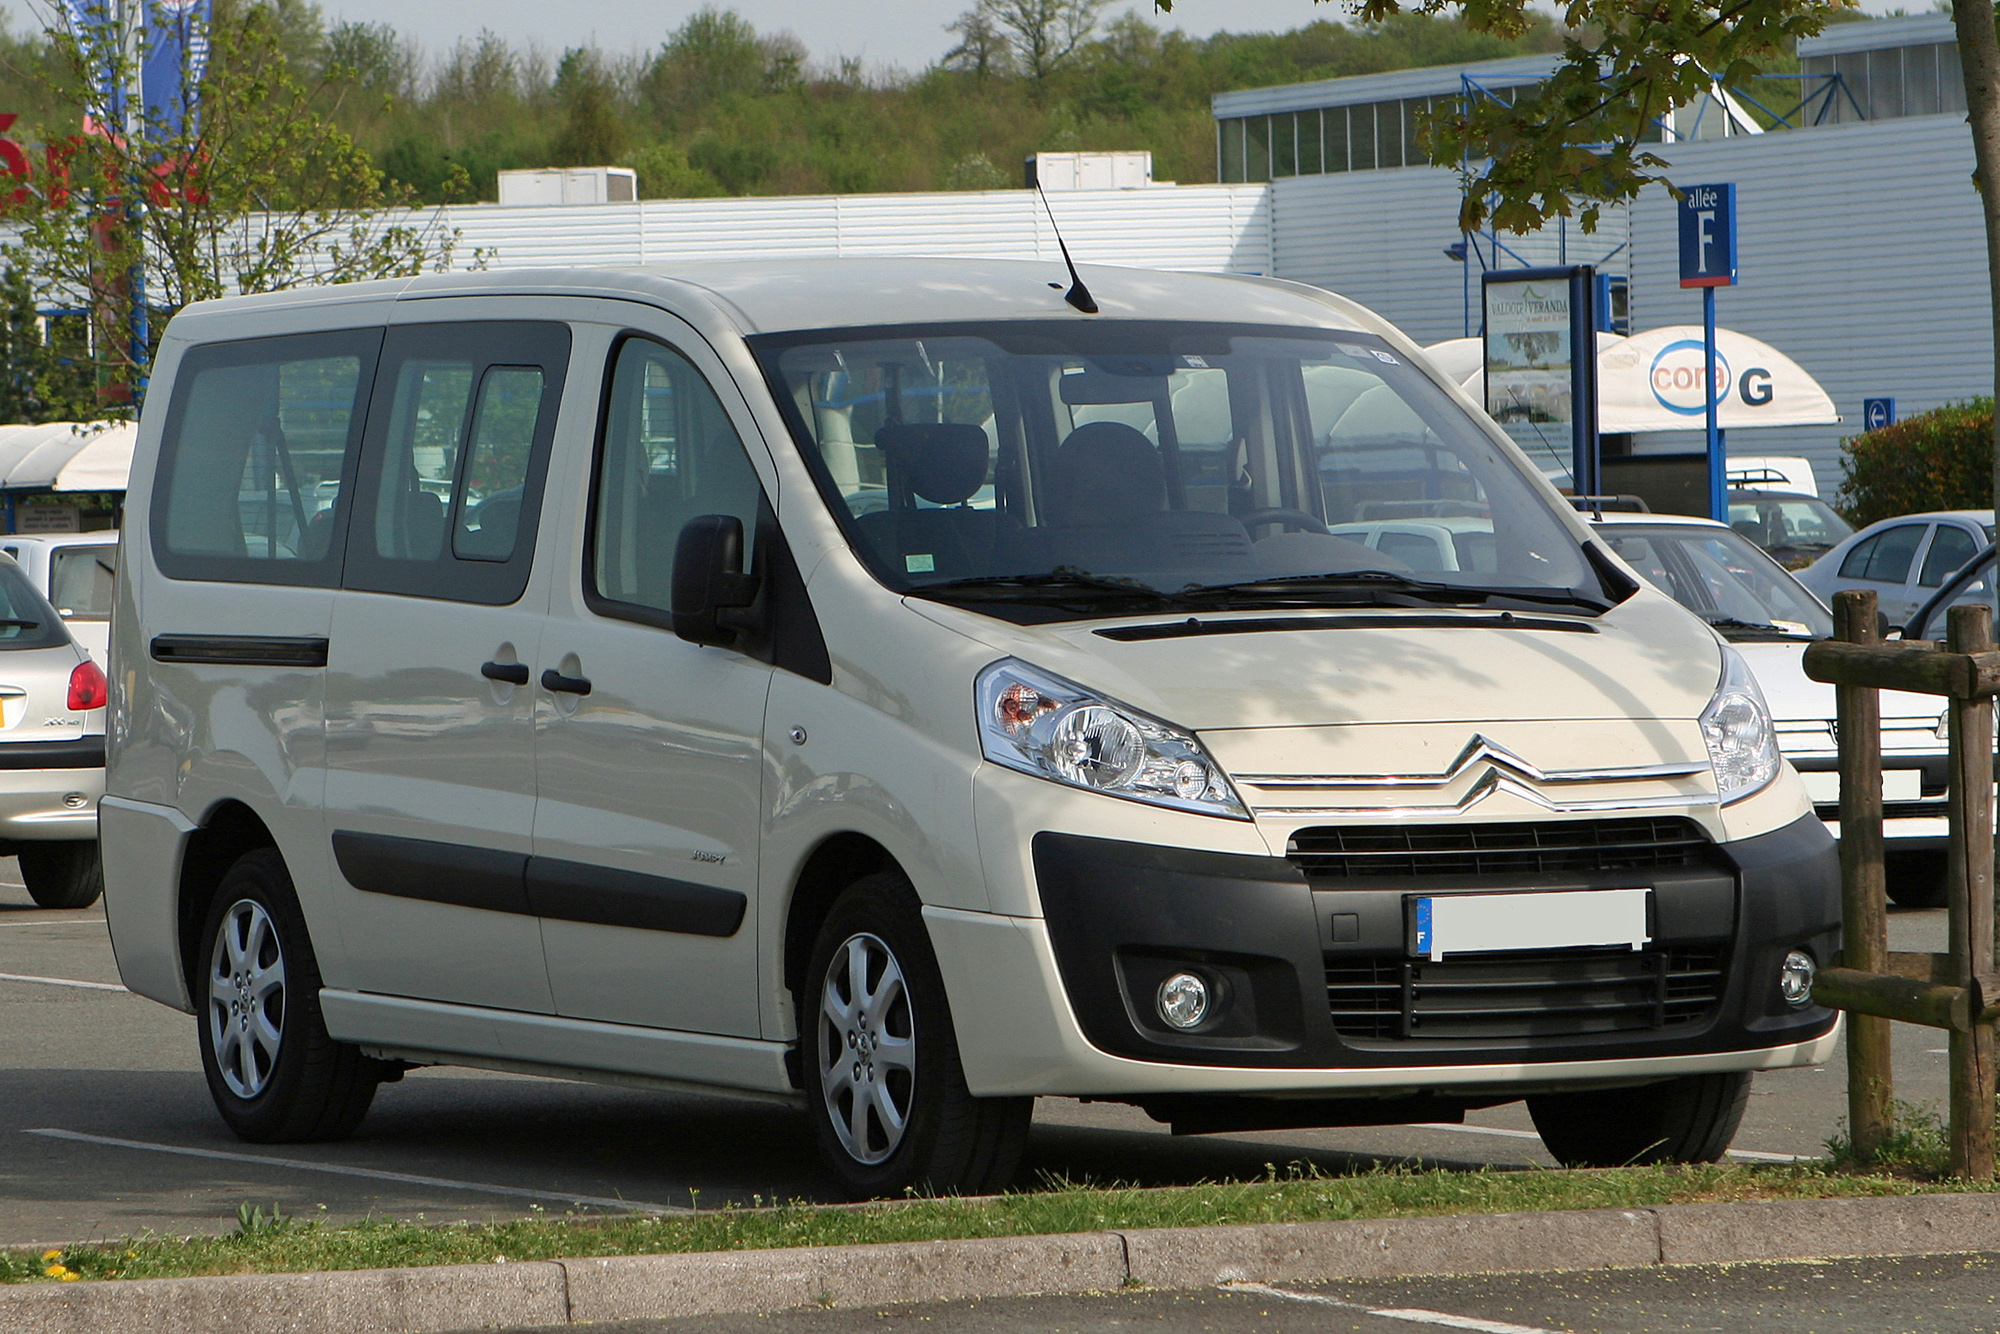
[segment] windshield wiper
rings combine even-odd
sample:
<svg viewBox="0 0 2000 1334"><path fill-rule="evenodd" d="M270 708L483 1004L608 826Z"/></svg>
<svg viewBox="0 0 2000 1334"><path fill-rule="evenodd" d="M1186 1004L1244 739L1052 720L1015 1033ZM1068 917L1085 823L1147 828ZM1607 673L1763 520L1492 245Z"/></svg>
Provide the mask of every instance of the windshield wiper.
<svg viewBox="0 0 2000 1334"><path fill-rule="evenodd" d="M1249 597L1309 597L1328 591L1358 591L1374 601L1384 595L1398 595L1426 602L1483 604L1499 599L1545 604L1577 606L1596 611L1609 610L1608 605L1571 590L1476 586L1421 579L1388 571L1367 570L1338 573L1281 576L1234 583L1186 586L1176 596L1190 602Z"/></svg>
<svg viewBox="0 0 2000 1334"><path fill-rule="evenodd" d="M952 595L975 600L1014 601L1048 600L1052 595L1095 593L1145 601L1162 605L1173 605L1175 596L1139 581L1123 577L1094 575L1081 570L1059 569L1048 573L1028 575L977 576L915 586L905 592L920 596Z"/></svg>
<svg viewBox="0 0 2000 1334"><path fill-rule="evenodd" d="M1723 631L1735 630L1777 635L1787 639L1816 638L1808 629L1793 629L1771 622L1754 622L1726 616L1705 616L1704 620L1713 627Z"/></svg>

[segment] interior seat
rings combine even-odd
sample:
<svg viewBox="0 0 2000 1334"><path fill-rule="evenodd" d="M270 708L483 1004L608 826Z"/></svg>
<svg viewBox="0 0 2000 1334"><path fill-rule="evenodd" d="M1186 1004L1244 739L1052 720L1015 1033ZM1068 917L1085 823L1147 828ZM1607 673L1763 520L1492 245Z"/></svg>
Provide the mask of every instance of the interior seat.
<svg viewBox="0 0 2000 1334"><path fill-rule="evenodd" d="M1062 531L1057 540L1062 561L1093 570L1179 568L1250 559L1250 540L1242 524L1232 516L1211 510L1168 510L1164 466L1158 449L1140 431L1119 422L1095 421L1075 428L1058 448L1043 505L1052 525Z"/></svg>
<svg viewBox="0 0 2000 1334"><path fill-rule="evenodd" d="M989 439L981 427L967 423L901 423L881 427L873 441L882 452L889 479L890 508L858 516L856 524L880 563L897 573L932 575L945 579L970 577L991 571L997 521L994 510L973 508L967 502L986 484L989 466Z"/></svg>

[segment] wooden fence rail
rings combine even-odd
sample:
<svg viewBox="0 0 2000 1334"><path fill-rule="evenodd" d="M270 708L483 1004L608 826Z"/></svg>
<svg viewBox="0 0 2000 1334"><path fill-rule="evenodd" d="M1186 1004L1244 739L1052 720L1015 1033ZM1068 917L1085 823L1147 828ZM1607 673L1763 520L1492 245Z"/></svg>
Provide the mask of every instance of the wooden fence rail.
<svg viewBox="0 0 2000 1334"><path fill-rule="evenodd" d="M1942 1029L1950 1035L1951 1171L1962 1179L1991 1180L1995 1171L1994 1032L2000 1017L2000 974L1996 974L1994 847L1994 696L2000 693L2000 652L1995 652L1992 608L1974 604L1950 609L1946 643L1880 643L1874 592L1850 591L1835 595L1836 638L1809 646L1803 660L1807 676L1836 686L1844 940L1840 964L1819 971L1812 993L1819 1003L1848 1012L1849 1129L1857 1155L1872 1159L1891 1127L1893 1080L1888 1024L1891 1020ZM1879 692L1882 688L1946 697L1950 756L1947 951L1933 954L1889 952L1884 888Z"/></svg>

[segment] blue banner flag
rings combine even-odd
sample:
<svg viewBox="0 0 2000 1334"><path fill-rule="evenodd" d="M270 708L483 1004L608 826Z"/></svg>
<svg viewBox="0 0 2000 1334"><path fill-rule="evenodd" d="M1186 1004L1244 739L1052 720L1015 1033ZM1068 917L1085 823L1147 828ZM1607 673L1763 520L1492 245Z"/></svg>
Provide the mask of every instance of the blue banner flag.
<svg viewBox="0 0 2000 1334"><path fill-rule="evenodd" d="M147 5L141 88L148 119L153 122L157 136L173 137L185 131L192 133L198 121L199 88L208 56L208 30L213 0L154 0Z"/></svg>

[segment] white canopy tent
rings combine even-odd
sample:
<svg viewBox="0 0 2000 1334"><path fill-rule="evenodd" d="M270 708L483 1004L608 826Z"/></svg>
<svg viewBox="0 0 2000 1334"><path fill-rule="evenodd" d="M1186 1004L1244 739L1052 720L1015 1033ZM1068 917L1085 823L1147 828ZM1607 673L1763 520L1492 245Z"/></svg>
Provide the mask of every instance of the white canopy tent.
<svg viewBox="0 0 2000 1334"><path fill-rule="evenodd" d="M1703 391L1703 330L1698 326L1665 326L1625 338L1598 333L1599 431L1607 434L1699 430L1706 424ZM1834 424L1841 420L1828 394L1797 363L1768 344L1732 330L1717 329L1718 427L1730 431L1754 427ZM1434 344L1425 351L1444 374L1460 383L1476 400L1482 398L1483 346L1480 338L1462 338Z"/></svg>
<svg viewBox="0 0 2000 1334"><path fill-rule="evenodd" d="M17 491L107 492L126 490L137 431L136 424L128 422L99 422L0 426L0 490Z"/></svg>

